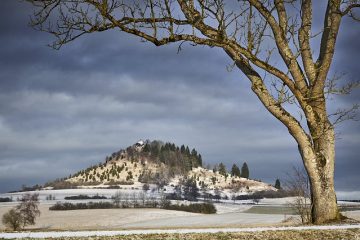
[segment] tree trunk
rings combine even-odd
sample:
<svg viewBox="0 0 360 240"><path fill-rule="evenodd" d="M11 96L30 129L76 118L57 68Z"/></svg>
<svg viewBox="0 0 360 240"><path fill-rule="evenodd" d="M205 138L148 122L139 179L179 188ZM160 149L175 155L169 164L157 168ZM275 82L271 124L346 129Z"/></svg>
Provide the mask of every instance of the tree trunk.
<svg viewBox="0 0 360 240"><path fill-rule="evenodd" d="M338 220L339 216L336 198L333 181L331 182L319 182L310 178L312 193L311 191L312 205L311 213L312 223L316 224L320 224ZM324 175L332 175L332 173L324 173Z"/></svg>
<svg viewBox="0 0 360 240"><path fill-rule="evenodd" d="M334 130L330 124L324 124L328 127L321 131L311 131L312 135L316 133L317 136L313 137L313 145L312 149L304 154L302 154L305 167L307 171L310 180L311 196L311 211L312 223L319 224L325 223L337 220L339 217L336 195L334 185L334 174L335 152L335 141Z"/></svg>
<svg viewBox="0 0 360 240"><path fill-rule="evenodd" d="M334 221L339 217L334 186L335 141L334 129L327 116L325 100L323 90L317 91L313 91L309 97L312 101L303 109L306 114L307 122L310 133L309 135L297 120L292 116L279 104L275 100L266 87L261 77L251 66L246 60L238 57L240 54L230 48L225 50L229 56L236 60L235 62L237 66L248 78L252 84L252 90L258 97L269 112L286 126L291 134L297 142L299 147L299 151L302 157L304 165L310 180L312 207L312 223L319 224Z"/></svg>

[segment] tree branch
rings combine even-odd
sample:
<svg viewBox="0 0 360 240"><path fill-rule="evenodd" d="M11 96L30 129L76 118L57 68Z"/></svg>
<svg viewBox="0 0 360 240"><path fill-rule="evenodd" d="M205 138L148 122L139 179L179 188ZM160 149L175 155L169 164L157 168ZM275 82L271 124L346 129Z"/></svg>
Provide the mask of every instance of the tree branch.
<svg viewBox="0 0 360 240"><path fill-rule="evenodd" d="M341 20L340 7L340 0L329 0L325 15L324 26L324 30L321 39L320 51L318 59L316 63L317 73L316 79L312 87L313 95L322 95L327 75L331 64L335 49L335 45L337 38L338 33Z"/></svg>
<svg viewBox="0 0 360 240"><path fill-rule="evenodd" d="M305 154L311 155L313 154L312 150L312 139L306 132L298 121L292 116L279 104L276 101L267 89L267 88L259 74L242 58L231 48L225 46L224 51L233 59L235 59L235 63L241 70L245 74L252 84L251 88L265 107L270 113L287 127L289 132L294 138L302 150L309 151ZM305 158L303 158L304 163L306 167L315 168L316 166L316 162L309 159L305 161ZM313 177L317 177L314 173L310 173ZM316 158L314 155L313 157L315 160Z"/></svg>
<svg viewBox="0 0 360 240"><path fill-rule="evenodd" d="M313 61L312 52L310 44L311 31L312 21L312 1L310 0L304 0L302 1L301 10L301 26L299 30L298 38L302 60L302 61L304 65L305 72L309 80L310 84L312 84L315 80L316 76L315 65Z"/></svg>
<svg viewBox="0 0 360 240"><path fill-rule="evenodd" d="M281 56L288 68L293 77L297 88L304 94L306 94L308 87L305 79L306 79L302 72L301 68L288 44L286 37L276 20L271 13L260 1L256 0L248 0L250 4L256 8L266 20L269 24L271 28L275 38L275 42Z"/></svg>
<svg viewBox="0 0 360 240"><path fill-rule="evenodd" d="M351 4L346 7L346 9L344 9L341 13L342 16L344 16L351 12L352 10L352 9L356 8L360 8L360 4L356 3L352 4Z"/></svg>
<svg viewBox="0 0 360 240"><path fill-rule="evenodd" d="M284 3L284 0L276 0L274 1L278 16L279 21L279 25L282 30L284 35L286 34L287 30L287 24L288 22L286 10Z"/></svg>

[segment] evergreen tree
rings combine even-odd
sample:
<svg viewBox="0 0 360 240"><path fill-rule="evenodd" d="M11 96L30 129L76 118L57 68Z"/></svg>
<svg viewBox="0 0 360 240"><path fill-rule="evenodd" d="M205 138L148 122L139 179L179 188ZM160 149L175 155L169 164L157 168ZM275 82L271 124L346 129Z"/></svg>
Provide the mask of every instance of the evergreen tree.
<svg viewBox="0 0 360 240"><path fill-rule="evenodd" d="M143 152L147 153L151 151L150 145L147 143L146 143L143 149Z"/></svg>
<svg viewBox="0 0 360 240"><path fill-rule="evenodd" d="M190 156L190 151L188 146L186 146L185 153L187 156Z"/></svg>
<svg viewBox="0 0 360 240"><path fill-rule="evenodd" d="M231 176L240 177L241 175L239 167L235 164L233 164L231 171Z"/></svg>
<svg viewBox="0 0 360 240"><path fill-rule="evenodd" d="M200 153L198 156L198 165L202 167L202 157Z"/></svg>
<svg viewBox="0 0 360 240"><path fill-rule="evenodd" d="M249 169L246 162L244 162L243 166L242 164L241 173L241 177L245 178L249 178Z"/></svg>
<svg viewBox="0 0 360 240"><path fill-rule="evenodd" d="M191 155L196 158L197 156L197 152L194 148L193 150L192 148Z"/></svg>
<svg viewBox="0 0 360 240"><path fill-rule="evenodd" d="M181 153L185 153L185 146L183 145L181 145L180 151Z"/></svg>
<svg viewBox="0 0 360 240"><path fill-rule="evenodd" d="M224 176L228 173L227 172L225 165L222 163L220 163L219 166L219 171L218 169L219 173L220 174Z"/></svg>
<svg viewBox="0 0 360 240"><path fill-rule="evenodd" d="M154 142L151 142L150 147L150 151L152 156L157 157L159 155L160 147L160 143L156 141L152 141Z"/></svg>
<svg viewBox="0 0 360 240"><path fill-rule="evenodd" d="M190 178L186 180L183 186L183 190L184 196L185 199L191 201L197 201L197 197L199 196L199 190L196 184L196 182L194 178Z"/></svg>
<svg viewBox="0 0 360 240"><path fill-rule="evenodd" d="M216 173L218 170L216 163L213 168L213 173Z"/></svg>
<svg viewBox="0 0 360 240"><path fill-rule="evenodd" d="M275 184L275 188L277 189L281 189L281 184L279 179L276 179Z"/></svg>
<svg viewBox="0 0 360 240"><path fill-rule="evenodd" d="M190 158L186 157L185 158L185 167L186 171L188 171L192 170L193 166L192 161Z"/></svg>

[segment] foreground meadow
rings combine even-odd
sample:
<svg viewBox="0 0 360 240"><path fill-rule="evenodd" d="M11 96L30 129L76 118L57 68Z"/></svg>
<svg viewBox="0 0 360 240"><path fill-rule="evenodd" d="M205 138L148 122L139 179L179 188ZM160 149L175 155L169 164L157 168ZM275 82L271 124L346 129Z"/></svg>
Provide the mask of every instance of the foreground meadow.
<svg viewBox="0 0 360 240"><path fill-rule="evenodd" d="M90 239L107 240L113 240L117 239L122 240L168 240L172 239L185 240L249 240L282 240L286 239L299 240L315 240L319 239L336 240L344 239L351 240L356 240L360 239L360 229L352 229L348 230L314 230L292 231L275 231L253 232L229 233L219 233L211 234L207 233L195 234L156 234L143 236L143 235L122 236L108 237L93 237ZM78 238L59 238L65 240L80 239Z"/></svg>
<svg viewBox="0 0 360 240"><path fill-rule="evenodd" d="M124 235L104 236L72 237L42 236L34 237L34 238L27 236L5 236L4 239L9 238L44 239L50 239L73 240L83 239L102 240L144 240L142 239L151 240L223 240L282 240L286 239L299 240L318 240L322 239L333 240L356 240L360 239L360 228L355 228L353 229L342 229L302 230L281 230L255 231L248 231L232 233L227 232L205 233L207 232L199 233L182 233L140 234Z"/></svg>

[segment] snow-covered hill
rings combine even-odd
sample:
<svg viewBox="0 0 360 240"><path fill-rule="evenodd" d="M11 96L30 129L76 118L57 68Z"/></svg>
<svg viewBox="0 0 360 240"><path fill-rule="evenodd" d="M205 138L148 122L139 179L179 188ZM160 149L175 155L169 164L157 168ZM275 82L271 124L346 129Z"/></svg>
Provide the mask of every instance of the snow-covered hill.
<svg viewBox="0 0 360 240"><path fill-rule="evenodd" d="M230 175L203 168L202 163L201 155L197 153L195 149L191 151L185 146L177 147L173 144L168 143L164 144L158 141L156 143L148 141L140 141L125 149L114 153L107 157L104 163L99 164L80 171L64 181L69 184L85 188L101 188L125 185L131 185L137 188L141 188L145 184L153 185L163 188L168 192L173 192L178 185L182 184L185 180L190 178L194 180L201 191L216 195L218 194L227 196L247 194L258 191L277 190L269 184L245 178Z"/></svg>

